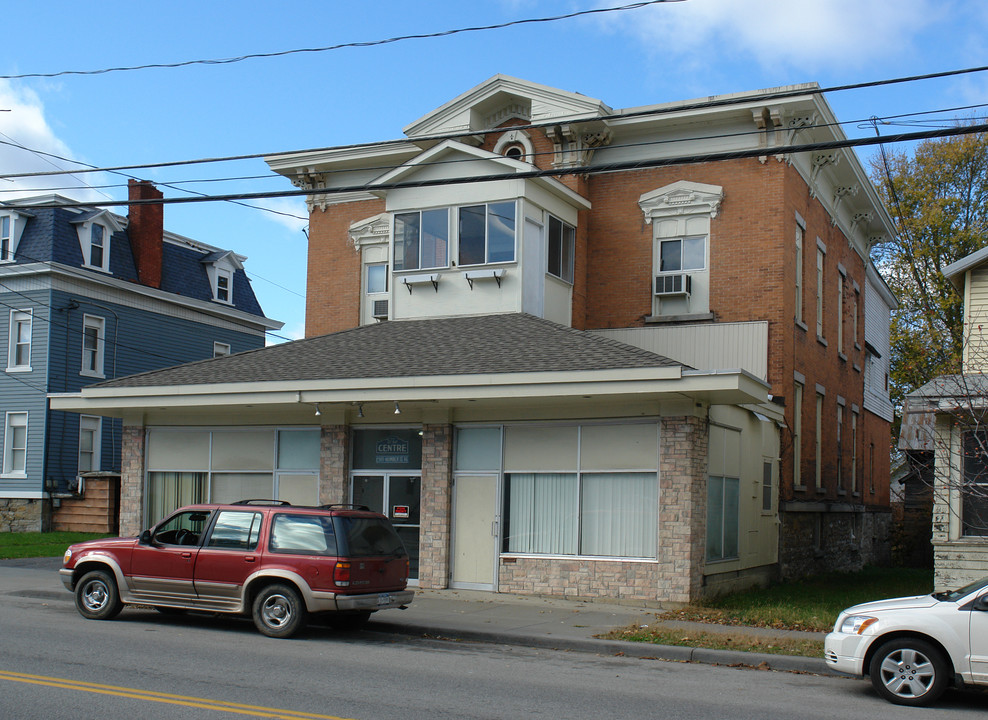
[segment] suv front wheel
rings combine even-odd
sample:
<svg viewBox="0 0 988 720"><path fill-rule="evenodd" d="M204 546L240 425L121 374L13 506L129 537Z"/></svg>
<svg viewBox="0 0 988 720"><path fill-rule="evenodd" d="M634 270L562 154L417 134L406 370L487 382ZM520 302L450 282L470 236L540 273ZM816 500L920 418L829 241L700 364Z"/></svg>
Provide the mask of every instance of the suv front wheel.
<svg viewBox="0 0 988 720"><path fill-rule="evenodd" d="M89 619L104 620L111 619L117 615L122 608L116 583L113 577L109 572L102 570L95 570L85 573L75 587L75 598L76 606L80 614Z"/></svg>
<svg viewBox="0 0 988 720"><path fill-rule="evenodd" d="M270 584L259 592L253 603L252 614L255 625L260 632L270 637L279 638L287 638L297 633L306 624L306 608L298 592L287 584Z"/></svg>

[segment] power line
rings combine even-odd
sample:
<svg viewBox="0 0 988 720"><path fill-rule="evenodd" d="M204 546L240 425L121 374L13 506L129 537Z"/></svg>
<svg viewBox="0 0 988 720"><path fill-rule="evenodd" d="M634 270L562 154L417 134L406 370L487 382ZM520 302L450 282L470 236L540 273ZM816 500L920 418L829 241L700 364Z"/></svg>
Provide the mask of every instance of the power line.
<svg viewBox="0 0 988 720"><path fill-rule="evenodd" d="M645 117L656 117L668 114L777 100L808 95L819 95L957 76L988 71L987 65L940 72L825 87L802 86L754 95L744 94L701 101L599 115L558 118L541 122L510 126L512 130L538 129L566 123L593 121L609 121ZM464 131L416 136L380 141L356 143L288 151L268 152L105 167L92 167L74 170L77 174L151 169L267 158L275 156L341 151L395 145L406 145L414 142L435 141L463 138ZM13 173L0 174L0 178L12 179L67 174L57 171L51 172ZM482 135L505 131L505 128L492 128L472 130L467 134Z"/></svg>
<svg viewBox="0 0 988 720"><path fill-rule="evenodd" d="M412 40L431 39L451 36L459 34L503 29L528 24L547 23L597 14L628 11L648 6L676 2L682 2L686 0L645 0L623 6L585 10L550 17L530 18L483 26L477 26L427 33L398 36L380 40L342 43L330 46L311 48L304 48L273 52L248 54L228 58L191 60L172 63L158 63L133 66L125 66L83 71L62 71L51 73L31 73L11 75L0 75L0 79L52 78L72 75L83 76L149 69L168 69L199 65L228 65L252 59L262 59L286 56L295 54L328 52L342 49L371 47Z"/></svg>
<svg viewBox="0 0 988 720"><path fill-rule="evenodd" d="M366 183L331 188L290 190L148 200L101 202L75 202L31 205L38 208L63 207L105 207L162 204L175 204L296 197L312 195L331 195L360 192L457 185L503 180L512 180L579 175L595 175L615 172L759 157L777 154L788 154L868 146L885 143L913 142L930 139L988 132L988 124L974 124L962 126L872 138L841 139L792 145L779 145L739 150L660 158L649 158L589 166L583 166L457 177L399 181L387 183Z"/></svg>

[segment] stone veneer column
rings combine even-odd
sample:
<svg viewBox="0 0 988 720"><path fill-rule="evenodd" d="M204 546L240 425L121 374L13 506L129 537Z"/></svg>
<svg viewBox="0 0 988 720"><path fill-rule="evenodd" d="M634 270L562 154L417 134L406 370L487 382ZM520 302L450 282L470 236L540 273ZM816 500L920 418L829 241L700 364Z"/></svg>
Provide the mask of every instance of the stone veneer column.
<svg viewBox="0 0 988 720"><path fill-rule="evenodd" d="M451 516L452 442L453 428L448 424L424 424L423 428L422 445L422 477L421 490L419 583L422 588L448 588Z"/></svg>
<svg viewBox="0 0 988 720"><path fill-rule="evenodd" d="M349 501L347 492L349 471L348 452L350 441L350 427L346 425L328 425L321 427L320 450L320 476L319 499L320 504L344 503Z"/></svg>
<svg viewBox="0 0 988 720"><path fill-rule="evenodd" d="M660 597L669 601L686 603L697 599L701 596L705 553L708 434L705 419L694 417L666 417L661 419L660 444L659 541L658 545Z"/></svg>
<svg viewBox="0 0 988 720"><path fill-rule="evenodd" d="M121 484L119 518L119 532L121 536L138 535L143 529L143 518L145 478L145 451L146 435L144 426L124 425L122 435L121 458Z"/></svg>

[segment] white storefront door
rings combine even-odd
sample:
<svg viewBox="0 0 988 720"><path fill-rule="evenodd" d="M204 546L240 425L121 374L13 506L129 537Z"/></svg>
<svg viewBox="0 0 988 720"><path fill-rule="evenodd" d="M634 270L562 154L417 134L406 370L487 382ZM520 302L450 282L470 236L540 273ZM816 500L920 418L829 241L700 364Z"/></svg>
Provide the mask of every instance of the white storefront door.
<svg viewBox="0 0 988 720"><path fill-rule="evenodd" d="M497 498L498 476L494 474L457 474L454 481L452 532L451 587L465 589L496 590L496 571L498 552L498 531Z"/></svg>

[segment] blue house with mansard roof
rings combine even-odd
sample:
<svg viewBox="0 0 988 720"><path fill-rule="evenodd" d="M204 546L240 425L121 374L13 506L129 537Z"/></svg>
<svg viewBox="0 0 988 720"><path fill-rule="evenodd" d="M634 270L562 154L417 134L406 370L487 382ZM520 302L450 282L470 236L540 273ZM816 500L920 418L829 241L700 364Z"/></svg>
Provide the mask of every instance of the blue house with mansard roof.
<svg viewBox="0 0 988 720"><path fill-rule="evenodd" d="M120 470L121 420L49 410L47 393L75 392L88 385L126 375L263 347L266 333L283 325L265 317L244 271L244 256L164 231L162 204L133 204L126 218L104 209L75 207L68 199L51 195L0 203L0 347L7 350L0 383L0 531L48 529L52 500L76 491L81 473ZM130 200L148 202L163 197L151 183L130 181Z"/></svg>

